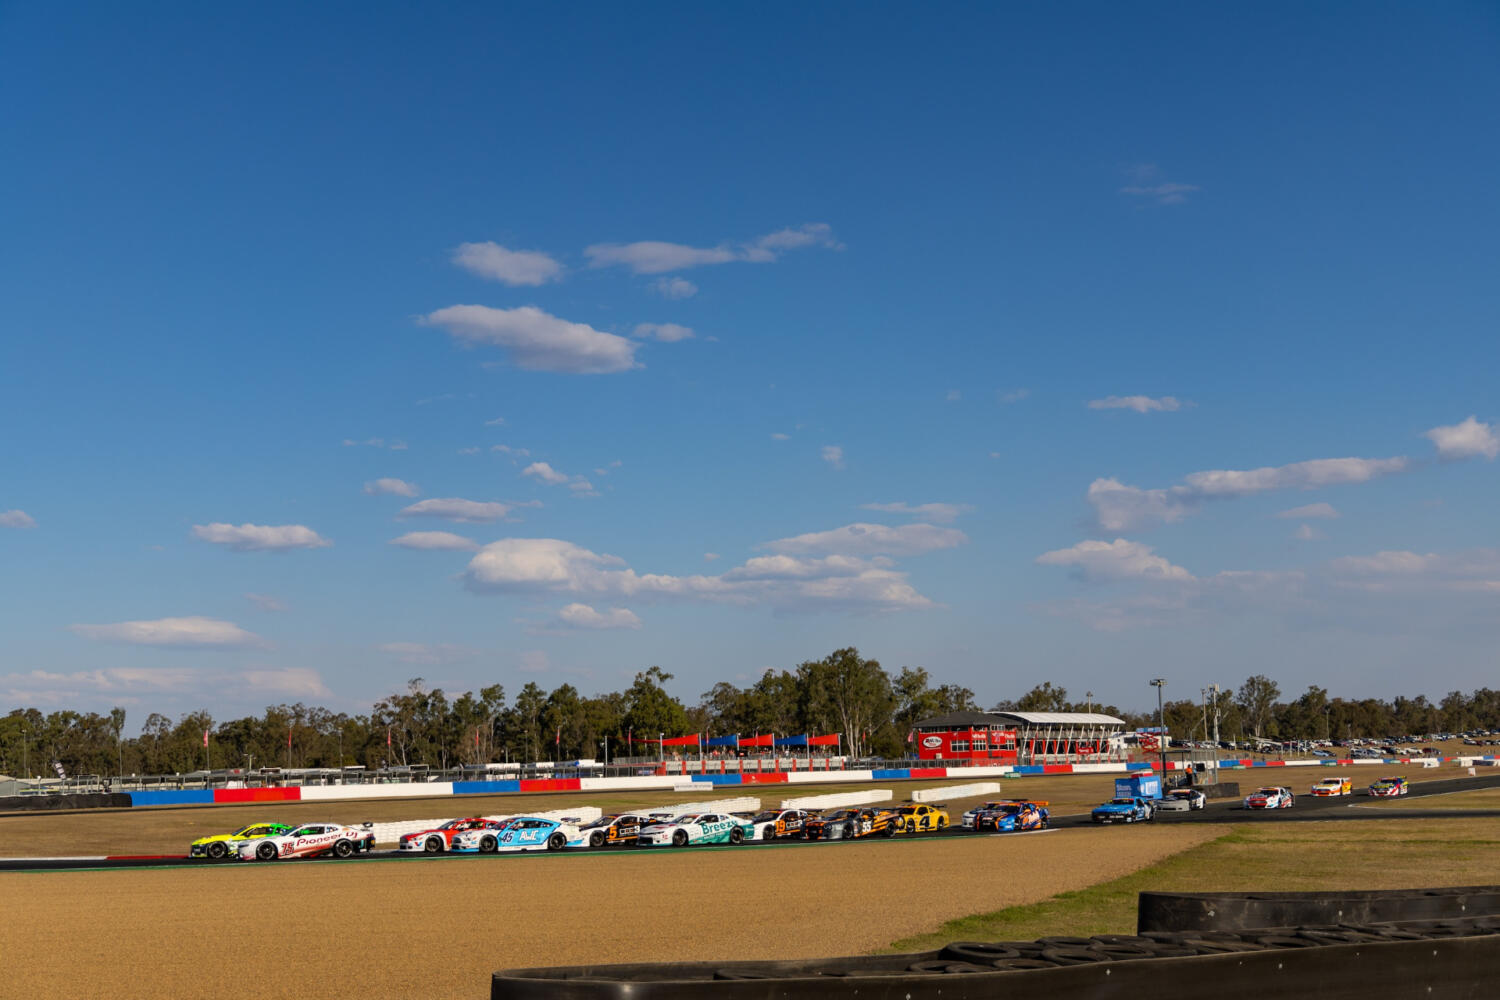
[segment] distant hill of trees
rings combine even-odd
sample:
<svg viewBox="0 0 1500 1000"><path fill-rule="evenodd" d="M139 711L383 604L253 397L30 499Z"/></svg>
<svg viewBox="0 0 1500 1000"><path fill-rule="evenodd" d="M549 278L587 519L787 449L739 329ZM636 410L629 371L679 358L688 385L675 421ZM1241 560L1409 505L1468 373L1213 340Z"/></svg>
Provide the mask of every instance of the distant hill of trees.
<svg viewBox="0 0 1500 1000"><path fill-rule="evenodd" d="M268 706L262 715L217 722L205 708L174 719L152 712L137 736L125 736L126 709L104 714L17 708L0 717L0 774L48 774L56 760L71 774L172 774L204 766L203 733L208 730L212 767L424 764L435 767L506 760L601 759L606 738L612 756L654 756L656 747L638 741L659 735L843 733L846 753L901 757L910 752L906 737L915 721L941 713L981 708L972 690L955 684L935 684L925 668L904 667L895 675L850 647L785 671L770 670L747 688L720 681L690 707L665 690L672 676L655 665L639 673L627 690L587 696L565 682L549 692L531 681L511 698L498 683L453 697L418 678L376 703L369 715L350 715L300 703ZM1317 685L1286 701L1274 681L1258 674L1218 697L1220 736L1228 740L1253 735L1282 739L1411 734L1500 727L1500 692L1484 688L1467 695L1454 690L1435 705L1422 696L1392 700L1331 698ZM1093 711L1118 716L1134 727L1155 724L1156 712L1125 712L1114 706L1072 699L1067 690L1046 680L1014 700L990 707L1002 711ZM1175 738L1203 738L1212 728L1212 706L1192 698L1167 701L1163 715Z"/></svg>

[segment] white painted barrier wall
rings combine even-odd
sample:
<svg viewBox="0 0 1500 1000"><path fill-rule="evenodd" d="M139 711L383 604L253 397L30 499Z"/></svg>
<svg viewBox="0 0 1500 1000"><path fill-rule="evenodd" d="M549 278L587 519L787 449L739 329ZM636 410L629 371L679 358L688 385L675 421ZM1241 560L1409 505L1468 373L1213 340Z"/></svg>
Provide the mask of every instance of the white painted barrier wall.
<svg viewBox="0 0 1500 1000"><path fill-rule="evenodd" d="M739 797L737 798L689 802L629 810L635 814L668 813L675 815L702 812L759 812L761 807L761 800L756 797Z"/></svg>
<svg viewBox="0 0 1500 1000"><path fill-rule="evenodd" d="M449 797L453 796L453 784L449 782L419 782L370 785L357 784L353 785L305 786L299 791L300 801L340 800L388 798Z"/></svg>
<svg viewBox="0 0 1500 1000"><path fill-rule="evenodd" d="M945 800L999 794L1001 786L999 782L982 782L968 784L916 790L912 792L911 799L916 802L940 802Z"/></svg>
<svg viewBox="0 0 1500 1000"><path fill-rule="evenodd" d="M806 796L781 800L780 809L800 809L819 810L870 804L889 801L894 797L890 789L874 789L865 791Z"/></svg>
<svg viewBox="0 0 1500 1000"><path fill-rule="evenodd" d="M793 784L822 784L869 781L873 779L873 771L867 770L858 770L834 771L829 772L819 771L801 771L786 773L786 783Z"/></svg>

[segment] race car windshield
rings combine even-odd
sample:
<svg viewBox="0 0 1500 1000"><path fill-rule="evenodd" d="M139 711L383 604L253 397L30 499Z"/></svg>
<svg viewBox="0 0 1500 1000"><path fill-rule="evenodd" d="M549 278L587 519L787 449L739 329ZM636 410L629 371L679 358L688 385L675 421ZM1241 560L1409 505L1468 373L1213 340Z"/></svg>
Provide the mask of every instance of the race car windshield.
<svg viewBox="0 0 1500 1000"><path fill-rule="evenodd" d="M290 834L290 836L306 836L321 833L321 828L310 826L297 829Z"/></svg>
<svg viewBox="0 0 1500 1000"><path fill-rule="evenodd" d="M1256 793L1262 795L1276 795L1280 793L1279 788L1267 787L1266 788L1262 788Z"/></svg>
<svg viewBox="0 0 1500 1000"><path fill-rule="evenodd" d="M1134 800L1129 798L1119 798L1112 800L1111 804L1118 805L1128 805L1126 806L1134 805Z"/></svg>
<svg viewBox="0 0 1500 1000"><path fill-rule="evenodd" d="M751 822L761 822L774 821L779 817L780 813L775 811L767 811L756 814L753 818Z"/></svg>
<svg viewBox="0 0 1500 1000"><path fill-rule="evenodd" d="M580 828L586 830L591 829L608 827L618 817L612 816L601 816L601 817L585 825Z"/></svg>
<svg viewBox="0 0 1500 1000"><path fill-rule="evenodd" d="M1016 804L1008 804L1000 807L1001 812L1008 815L1013 815L1019 813L1022 807Z"/></svg>

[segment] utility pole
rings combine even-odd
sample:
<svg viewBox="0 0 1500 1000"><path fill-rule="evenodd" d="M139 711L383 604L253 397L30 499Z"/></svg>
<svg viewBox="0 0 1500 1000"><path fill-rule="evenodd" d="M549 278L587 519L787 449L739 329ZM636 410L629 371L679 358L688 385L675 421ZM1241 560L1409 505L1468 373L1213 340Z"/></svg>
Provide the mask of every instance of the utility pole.
<svg viewBox="0 0 1500 1000"><path fill-rule="evenodd" d="M1092 700L1094 696L1092 691L1086 691L1086 697L1088 705L1088 712L1092 715Z"/></svg>
<svg viewBox="0 0 1500 1000"><path fill-rule="evenodd" d="M1167 770L1166 751L1166 735L1164 723L1164 697L1163 692L1166 682L1164 678L1154 678L1148 683L1158 690L1158 744L1161 763L1162 782L1165 782Z"/></svg>
<svg viewBox="0 0 1500 1000"><path fill-rule="evenodd" d="M1221 689L1219 684L1210 684L1208 690L1213 691L1213 741L1215 745L1213 756L1214 783L1218 784L1218 766L1220 734L1219 730L1220 718L1218 700Z"/></svg>

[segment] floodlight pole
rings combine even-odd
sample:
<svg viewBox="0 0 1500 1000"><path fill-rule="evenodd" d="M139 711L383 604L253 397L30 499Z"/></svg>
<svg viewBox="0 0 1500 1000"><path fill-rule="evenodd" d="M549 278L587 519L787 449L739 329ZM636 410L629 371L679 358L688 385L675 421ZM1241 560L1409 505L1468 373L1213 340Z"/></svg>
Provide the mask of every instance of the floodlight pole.
<svg viewBox="0 0 1500 1000"><path fill-rule="evenodd" d="M1163 690L1166 682L1164 678L1155 678L1148 683L1158 690L1158 743L1161 765L1162 779L1165 783L1167 771L1166 748L1166 734L1164 724L1164 711Z"/></svg>

